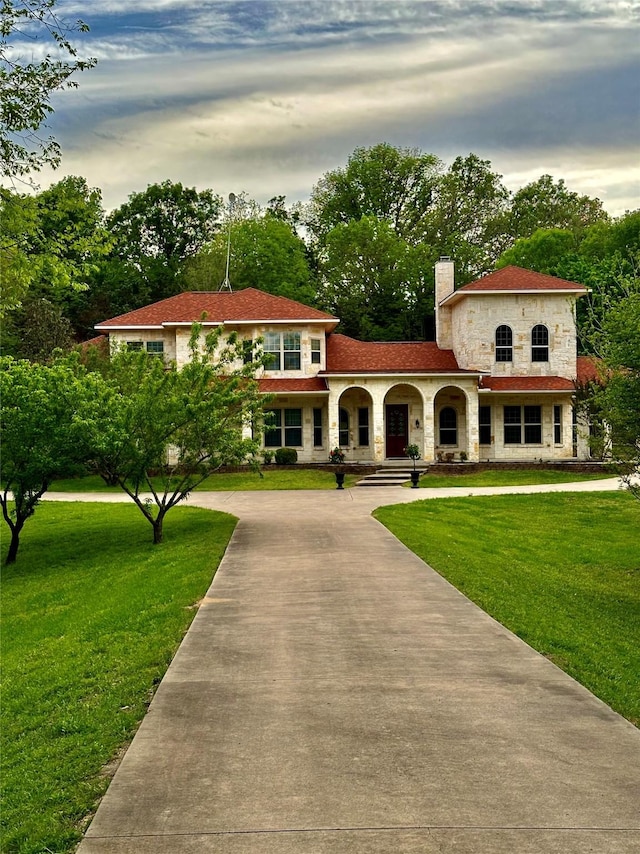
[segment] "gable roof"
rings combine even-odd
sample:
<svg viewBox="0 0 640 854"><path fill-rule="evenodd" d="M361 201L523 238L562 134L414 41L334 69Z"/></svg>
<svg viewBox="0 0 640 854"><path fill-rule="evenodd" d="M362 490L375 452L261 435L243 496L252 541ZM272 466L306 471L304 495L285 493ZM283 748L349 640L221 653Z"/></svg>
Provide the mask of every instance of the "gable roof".
<svg viewBox="0 0 640 854"><path fill-rule="evenodd" d="M441 305L455 302L467 295L510 292L514 293L557 292L569 294L586 294L589 290L583 285L553 276L536 272L512 265L510 265L486 275L457 289L442 300Z"/></svg>
<svg viewBox="0 0 640 854"><path fill-rule="evenodd" d="M453 351L440 349L435 342L363 342L338 333L332 333L327 340L327 368L324 374L339 373L465 373L477 374L473 371L463 371L459 367Z"/></svg>
<svg viewBox="0 0 640 854"><path fill-rule="evenodd" d="M480 391L505 392L539 392L562 391L571 392L575 390L574 382L570 379L557 376L521 376L497 377L483 376L479 387Z"/></svg>
<svg viewBox="0 0 640 854"><path fill-rule="evenodd" d="M187 325L202 320L203 313L206 313L205 325L219 325L225 323L261 322L296 322L311 321L320 322L333 327L338 323L338 319L327 313L287 298L272 295L254 288L248 288L235 292L184 292L102 322L94 328L100 331L122 328L161 328L167 325Z"/></svg>

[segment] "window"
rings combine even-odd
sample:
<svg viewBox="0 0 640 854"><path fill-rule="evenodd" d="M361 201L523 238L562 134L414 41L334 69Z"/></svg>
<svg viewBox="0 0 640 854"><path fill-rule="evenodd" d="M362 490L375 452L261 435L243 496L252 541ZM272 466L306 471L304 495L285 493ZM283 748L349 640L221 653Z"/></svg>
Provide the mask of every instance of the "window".
<svg viewBox="0 0 640 854"><path fill-rule="evenodd" d="M445 407L440 412L439 418L440 434L440 445L457 445L457 412L451 407Z"/></svg>
<svg viewBox="0 0 640 854"><path fill-rule="evenodd" d="M243 363L246 365L252 363L253 359L253 340L249 339L245 339L242 341Z"/></svg>
<svg viewBox="0 0 640 854"><path fill-rule="evenodd" d="M142 341L127 341L126 344L127 349L131 351L142 351L144 344Z"/></svg>
<svg viewBox="0 0 640 854"><path fill-rule="evenodd" d="M554 419L554 444L562 444L562 405L554 405L553 409Z"/></svg>
<svg viewBox="0 0 640 854"><path fill-rule="evenodd" d="M491 406L479 406L479 443L482 445L491 445Z"/></svg>
<svg viewBox="0 0 640 854"><path fill-rule="evenodd" d="M315 339L311 338L311 364L321 364L321 343L320 339Z"/></svg>
<svg viewBox="0 0 640 854"><path fill-rule="evenodd" d="M322 415L322 408L313 408L313 441L314 447L321 447L323 444Z"/></svg>
<svg viewBox="0 0 640 854"><path fill-rule="evenodd" d="M511 328L507 325L501 325L496 329L495 336L495 354L496 362L513 362L513 337Z"/></svg>
<svg viewBox="0 0 640 854"><path fill-rule="evenodd" d="M369 411L368 407L360 407L358 410L358 446L369 446Z"/></svg>
<svg viewBox="0 0 640 854"><path fill-rule="evenodd" d="M271 417L265 433L265 447L302 447L302 409L274 409L269 410Z"/></svg>
<svg viewBox="0 0 640 854"><path fill-rule="evenodd" d="M164 341L147 341L146 344L146 349L147 353L156 356L163 357L164 353Z"/></svg>
<svg viewBox="0 0 640 854"><path fill-rule="evenodd" d="M349 414L347 409L340 407L339 412L339 445L342 447L349 447Z"/></svg>
<svg viewBox="0 0 640 854"><path fill-rule="evenodd" d="M547 327L543 325L536 325L533 329L531 334L532 356L531 354L532 362L545 362L549 361L549 335Z"/></svg>
<svg viewBox="0 0 640 854"><path fill-rule="evenodd" d="M522 428L524 424L524 444L542 444L542 423L540 406L504 406L504 444L523 444L523 433Z"/></svg>
<svg viewBox="0 0 640 854"><path fill-rule="evenodd" d="M301 366L300 339L300 333L296 332L279 333L275 332L266 332L264 340L264 353L270 356L270 360L265 370L277 371L282 370L299 370Z"/></svg>

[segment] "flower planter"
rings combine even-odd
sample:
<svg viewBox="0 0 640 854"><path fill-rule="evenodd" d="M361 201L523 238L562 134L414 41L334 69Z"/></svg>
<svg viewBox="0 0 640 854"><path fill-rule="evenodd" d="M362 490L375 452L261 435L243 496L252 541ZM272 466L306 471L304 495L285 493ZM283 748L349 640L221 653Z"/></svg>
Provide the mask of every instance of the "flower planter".
<svg viewBox="0 0 640 854"><path fill-rule="evenodd" d="M335 476L337 487L335 488L340 489L344 489L343 483L344 484L345 473L343 472L335 472Z"/></svg>
<svg viewBox="0 0 640 854"><path fill-rule="evenodd" d="M419 471L414 470L410 473L411 477L411 480L412 488L418 488L420 473Z"/></svg>

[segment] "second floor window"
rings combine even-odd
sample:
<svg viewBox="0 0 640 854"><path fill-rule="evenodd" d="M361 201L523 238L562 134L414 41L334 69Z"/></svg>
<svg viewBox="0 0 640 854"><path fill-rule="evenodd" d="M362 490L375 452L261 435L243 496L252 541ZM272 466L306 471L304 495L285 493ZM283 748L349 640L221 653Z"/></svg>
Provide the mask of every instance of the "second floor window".
<svg viewBox="0 0 640 854"><path fill-rule="evenodd" d="M320 339L313 339L312 337L311 342L311 364L321 364L321 343Z"/></svg>
<svg viewBox="0 0 640 854"><path fill-rule="evenodd" d="M299 332L267 332L264 338L264 351L270 358L265 370L277 371L284 370L300 370L301 364L301 348L300 343L301 337Z"/></svg>
<svg viewBox="0 0 640 854"><path fill-rule="evenodd" d="M532 362L547 362L549 359L549 335L547 327L543 325L536 325L533 329L531 334L532 358Z"/></svg>
<svg viewBox="0 0 640 854"><path fill-rule="evenodd" d="M513 340L512 329L507 325L501 325L496 329L495 336L495 356L496 362L513 362Z"/></svg>

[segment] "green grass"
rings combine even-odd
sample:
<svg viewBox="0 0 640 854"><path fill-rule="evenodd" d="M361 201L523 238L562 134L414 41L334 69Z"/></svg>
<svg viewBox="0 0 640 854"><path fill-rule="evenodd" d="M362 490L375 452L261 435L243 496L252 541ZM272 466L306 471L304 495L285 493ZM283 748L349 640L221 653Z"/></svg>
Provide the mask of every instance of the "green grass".
<svg viewBox="0 0 640 854"><path fill-rule="evenodd" d="M217 473L210 476L195 491L247 491L270 490L311 490L336 489L336 484L333 472L313 469L279 469L275 466L263 469L263 477L256 473L249 472ZM55 481L51 487L51 491L60 492L120 492L119 487L108 487L98 475ZM351 487L361 476L348 473L345 477L345 487Z"/></svg>
<svg viewBox="0 0 640 854"><path fill-rule="evenodd" d="M456 475L442 475L427 473L420 478L419 485L422 488L463 487L482 486L514 486L536 484L548 484L594 480L611 477L612 473L587 473L560 471L542 469L492 469Z"/></svg>
<svg viewBox="0 0 640 854"><path fill-rule="evenodd" d="M42 504L25 527L16 565L4 569L2 587L2 647L3 693L1 715L2 780L2 853L17 854L70 851L79 838L81 823L109 782L101 770L134 733L147 708L154 686L159 682L195 613L194 604L205 594L237 521L229 515L193 508L177 508L167 516L164 544L153 547L151 527L132 505Z"/></svg>
<svg viewBox="0 0 640 854"><path fill-rule="evenodd" d="M375 516L405 544L493 617L550 659L636 725L640 725L640 551L639 544L640 504L626 493L511 495L485 498L453 498L386 507L375 511Z"/></svg>

